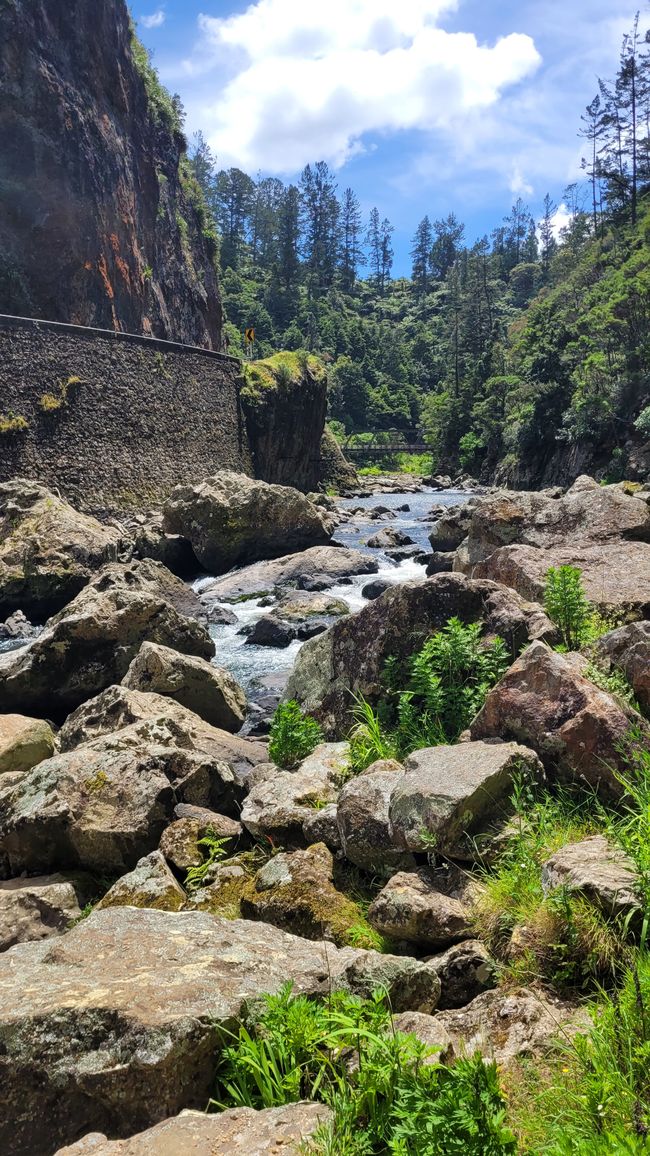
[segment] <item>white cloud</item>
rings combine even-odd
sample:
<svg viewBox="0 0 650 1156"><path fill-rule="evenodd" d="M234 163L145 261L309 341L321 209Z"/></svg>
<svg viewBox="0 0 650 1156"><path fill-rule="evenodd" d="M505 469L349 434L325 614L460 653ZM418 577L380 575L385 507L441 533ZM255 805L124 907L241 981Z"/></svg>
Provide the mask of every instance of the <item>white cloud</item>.
<svg viewBox="0 0 650 1156"><path fill-rule="evenodd" d="M495 105L504 90L533 73L541 61L531 36L514 33L500 38L491 46L480 44L472 33L443 31L435 22L456 8L456 0L329 0L324 3L300 0L258 0L243 12L225 18L199 17L202 41L198 55L186 65L186 75L215 74L215 97L205 100L205 83L198 117L222 165L237 165L249 171L292 173L316 157L338 166L365 147L367 134L386 134L409 130L437 131L463 125L475 112Z"/></svg>
<svg viewBox="0 0 650 1156"><path fill-rule="evenodd" d="M161 27L165 22L166 16L165 12L162 8L151 14L140 18L140 23L147 29L153 29Z"/></svg>
<svg viewBox="0 0 650 1156"><path fill-rule="evenodd" d="M515 197L526 196L532 196L534 190L532 185L526 180L518 163L515 163L512 167L510 182L510 190Z"/></svg>

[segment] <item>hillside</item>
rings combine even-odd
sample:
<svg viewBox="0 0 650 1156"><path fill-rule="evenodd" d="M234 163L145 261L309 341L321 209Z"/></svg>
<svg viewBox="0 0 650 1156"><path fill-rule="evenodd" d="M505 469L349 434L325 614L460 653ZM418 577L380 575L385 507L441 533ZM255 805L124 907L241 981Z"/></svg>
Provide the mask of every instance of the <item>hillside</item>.
<svg viewBox="0 0 650 1156"><path fill-rule="evenodd" d="M143 48L134 37L125 0L105 0L99 5L76 0L56 5L43 0L8 0L0 5L0 136L2 143L0 181L3 209L0 219L0 313L10 313L147 334L220 349L221 310L215 265L216 239L208 226L202 198L186 159L180 104L160 87Z"/></svg>

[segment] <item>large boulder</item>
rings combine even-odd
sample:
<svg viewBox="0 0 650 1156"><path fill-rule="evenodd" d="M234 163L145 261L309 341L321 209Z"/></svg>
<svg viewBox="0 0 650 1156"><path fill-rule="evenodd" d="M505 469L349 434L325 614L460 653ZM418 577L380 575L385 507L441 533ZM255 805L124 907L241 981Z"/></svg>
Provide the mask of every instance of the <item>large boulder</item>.
<svg viewBox="0 0 650 1156"><path fill-rule="evenodd" d="M506 811L515 775L525 772L536 779L544 773L540 760L532 750L514 743L497 742L468 742L419 750L410 755L405 764L406 773L396 784L390 798L389 815L391 837L394 846L413 852L433 850L453 858L472 859L475 853L474 838Z"/></svg>
<svg viewBox="0 0 650 1156"><path fill-rule="evenodd" d="M214 573L224 573L236 564L278 557L290 551L326 544L332 536L334 523L322 509L315 506L299 491L286 486L271 485L231 471L224 470L194 486L177 486L164 506L163 525L166 533L179 534L189 540L198 560L205 569Z"/></svg>
<svg viewBox="0 0 650 1156"><path fill-rule="evenodd" d="M96 906L97 911L105 908L127 906L139 908L148 908L167 911L180 911L185 904L186 894L169 868L161 851L155 851L138 861L134 869L121 877L108 891Z"/></svg>
<svg viewBox="0 0 650 1156"><path fill-rule="evenodd" d="M0 1148L14 1156L47 1156L92 1129L115 1137L128 1136L178 1113L182 1108L203 1108L212 1093L226 1028L232 1029L249 1004L264 993L276 993L289 981L297 993L326 998L332 987L366 995L383 982L396 1011L414 1010L426 1013L434 1011L441 986L433 968L416 960L303 940L260 922L220 920L200 912L174 913L117 906L93 914L55 943L20 944L0 957Z"/></svg>
<svg viewBox="0 0 650 1156"><path fill-rule="evenodd" d="M144 642L121 683L129 689L169 696L214 726L235 733L241 729L246 717L246 698L244 692L235 679L227 670L213 665L200 657L184 655L168 647L151 642Z"/></svg>
<svg viewBox="0 0 650 1156"><path fill-rule="evenodd" d="M378 871L387 866L397 867L408 862L409 856L391 846L389 819L389 807L391 795L397 783L405 773L403 765L391 760L382 760L373 764L363 772L346 783L339 796L336 812L336 819L341 847L346 858L355 865L370 872Z"/></svg>
<svg viewBox="0 0 650 1156"><path fill-rule="evenodd" d="M564 846L554 853L542 866L542 884L546 894L560 887L581 894L608 917L617 916L626 916L641 909L640 881L633 862L621 849L611 845L604 836L597 835Z"/></svg>
<svg viewBox="0 0 650 1156"><path fill-rule="evenodd" d="M54 754L56 744L53 732L49 724L42 720L12 714L0 716L0 775L10 772L21 772L29 770L40 762Z"/></svg>
<svg viewBox="0 0 650 1156"><path fill-rule="evenodd" d="M429 536L429 540L434 551L446 553L456 550L465 538L470 527L475 501L470 499L468 502L449 508L437 519Z"/></svg>
<svg viewBox="0 0 650 1156"><path fill-rule="evenodd" d="M553 498L543 493L503 493L484 499L473 507L467 538L458 552L455 568L473 577L497 580L512 586L525 597L536 599L542 596L548 567L566 564L577 566L583 571L583 581L588 597L603 610L621 610L642 617L650 613L650 508L645 500L627 494L618 486L601 486L590 478L580 477L563 497Z"/></svg>
<svg viewBox="0 0 650 1156"><path fill-rule="evenodd" d="M598 640L596 647L599 661L609 669L620 669L632 687L639 704L646 713L650 715L650 620L633 623L610 632Z"/></svg>
<svg viewBox="0 0 650 1156"><path fill-rule="evenodd" d="M476 940L465 940L452 946L442 953L433 957L430 961L436 970L441 982L440 1010L463 1007L485 991L494 988L497 983L497 968L483 944Z"/></svg>
<svg viewBox="0 0 650 1156"><path fill-rule="evenodd" d="M252 786L244 802L241 814L242 825L254 836L265 836L273 842L289 848L303 846L303 825L322 804L335 803L341 787L341 776L346 771L349 760L349 743L344 742L333 744L321 744L293 771L281 771L272 765Z"/></svg>
<svg viewBox="0 0 650 1156"><path fill-rule="evenodd" d="M87 583L94 572L107 562L116 560L121 542L121 532L75 510L65 501L42 485L22 478L0 484L0 620L20 609L30 618L41 622L70 602Z"/></svg>
<svg viewBox="0 0 650 1156"><path fill-rule="evenodd" d="M126 1140L108 1140L103 1134L91 1133L78 1142L59 1150L56 1156L198 1156L202 1153L214 1156L298 1156L305 1151L305 1145L318 1128L332 1120L332 1110L320 1103L299 1102L257 1111L250 1108L238 1108L208 1115L202 1112L188 1110Z"/></svg>
<svg viewBox="0 0 650 1156"><path fill-rule="evenodd" d="M115 564L105 567L62 612L53 618L35 641L23 649L0 657L0 711L17 709L61 717L108 686L121 680L145 640L167 646L184 653L210 659L214 653L214 644L206 629L196 621L183 617L164 593L173 595L177 584L183 590L183 584L160 565L152 562L142 562L124 566Z"/></svg>
<svg viewBox="0 0 650 1156"><path fill-rule="evenodd" d="M413 653L432 633L441 628L455 615L466 623L481 621L486 635L500 634L515 653L531 638L556 639L557 632L539 605L525 602L515 593L496 583L470 580L459 574L439 574L423 581L413 581L391 588L359 612L338 622L325 633L306 643L299 653L287 686L286 697L296 699L302 707L315 715L332 734L349 729L352 695L360 693L372 701L381 694L381 675L388 656L404 658Z"/></svg>
<svg viewBox="0 0 650 1156"><path fill-rule="evenodd" d="M279 601L270 614L262 617L254 624L247 637L247 643L275 647L286 647L295 639L305 640L323 632L333 621L349 613L349 606L344 600L321 593L297 593L286 595Z"/></svg>
<svg viewBox="0 0 650 1156"><path fill-rule="evenodd" d="M323 843L290 853L282 852L273 857L257 871L252 890L241 900L241 910L244 917L263 921L308 939L328 940L343 946L348 940L350 929L359 922L360 914L358 906L338 890L334 883L334 861L331 853Z"/></svg>
<svg viewBox="0 0 650 1156"><path fill-rule="evenodd" d="M245 791L246 779L266 749L213 728L174 703L175 713L168 715L166 699L163 704L156 714L111 733L102 735L38 765L16 784L0 792L0 872L7 878L22 871L37 872L81 866L100 872L123 872L134 867L138 859L156 849L163 830L172 819L176 803L183 802L237 813Z"/></svg>
<svg viewBox="0 0 650 1156"><path fill-rule="evenodd" d="M82 913L81 909L90 893L89 881L78 876L54 875L28 878L22 877L0 882L0 952L5 951L16 944L65 934Z"/></svg>
<svg viewBox="0 0 650 1156"><path fill-rule="evenodd" d="M436 890L433 874L424 868L416 872L399 872L393 876L373 901L368 912L368 921L380 933L396 940L402 940L435 951L467 938L471 933L470 912L459 900Z"/></svg>
<svg viewBox="0 0 650 1156"><path fill-rule="evenodd" d="M321 590L333 585L343 579L362 574L377 573L378 562L367 554L355 549L332 546L315 547L274 560L265 561L254 564L225 577L203 584L201 588L201 599L207 607L216 602L235 602L249 598L267 596L278 591L294 588L308 591L313 589Z"/></svg>
<svg viewBox="0 0 650 1156"><path fill-rule="evenodd" d="M610 796L618 797L623 792L618 777L625 770L630 748L629 731L634 726L644 727L643 719L616 699L593 684L582 672L586 663L577 656L565 656L552 651L542 643L536 641L525 651L488 695L483 706L469 728L473 739L494 737L511 738L533 748L539 755L550 773L572 781L580 779Z"/></svg>

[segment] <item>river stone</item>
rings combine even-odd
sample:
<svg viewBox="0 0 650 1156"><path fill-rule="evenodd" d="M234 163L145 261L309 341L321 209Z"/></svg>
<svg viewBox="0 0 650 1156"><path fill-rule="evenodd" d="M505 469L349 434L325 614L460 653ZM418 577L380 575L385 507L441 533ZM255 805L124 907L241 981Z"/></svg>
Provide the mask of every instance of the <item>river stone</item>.
<svg viewBox="0 0 650 1156"><path fill-rule="evenodd" d="M164 830L160 842L160 850L166 860L183 873L201 864L204 858L199 843L209 833L218 839L237 841L242 835L242 826L236 820L201 808L180 804L175 809L175 815L180 809L195 813L179 818Z"/></svg>
<svg viewBox="0 0 650 1156"><path fill-rule="evenodd" d="M406 658L419 648L427 637L444 626L455 615L465 623L482 622L486 635L499 633L516 653L529 638L557 639L557 631L538 605L525 602L515 593L495 583L470 580L459 574L439 574L422 581L412 581L391 588L357 613L339 621L324 634L306 643L299 652L286 689L286 699L297 699L302 707L321 721L330 735L342 734L349 730L352 695L360 693L372 702L382 694L381 676L388 657Z"/></svg>
<svg viewBox="0 0 650 1156"><path fill-rule="evenodd" d="M163 829L169 824L178 801L237 812L244 794L246 773L252 769L253 750L247 767L236 753L233 759L228 749L231 736L207 725L188 712L187 723L163 714L100 737L37 765L14 787L0 792L0 867L6 878L23 870L38 872L81 866L101 872L123 872L134 867L138 859L157 848Z"/></svg>
<svg viewBox="0 0 650 1156"><path fill-rule="evenodd" d="M314 810L303 822L303 836L306 844L324 843L330 851L337 852L342 850L341 839L337 821L337 806L334 802Z"/></svg>
<svg viewBox="0 0 650 1156"><path fill-rule="evenodd" d="M429 961L435 968L441 981L440 1010L465 1006L482 993L495 987L497 980L497 969L485 946L478 940L465 940L452 946L443 953L432 957Z"/></svg>
<svg viewBox="0 0 650 1156"><path fill-rule="evenodd" d="M182 617L172 604L159 594L151 574L165 580L168 573L151 561L124 566L116 564L105 567L60 614L53 618L35 641L19 651L0 656L0 710L9 711L15 708L61 717L114 682L120 682L144 640L163 644L181 652L209 658L214 654L214 644L206 629L195 620ZM169 573L169 586L179 582Z"/></svg>
<svg viewBox="0 0 650 1156"><path fill-rule="evenodd" d="M415 872L399 872L393 876L372 902L368 911L368 922L380 933L392 939L414 944L421 948L438 950L467 937L472 932L469 912L459 900L443 894L435 889L435 880L433 874L425 868Z"/></svg>
<svg viewBox="0 0 650 1156"><path fill-rule="evenodd" d="M323 843L292 853L280 852L257 871L252 891L241 900L241 910L244 917L263 921L308 939L333 941L339 945L345 944L351 927L360 921L359 907L335 888L333 877L334 863L331 853Z"/></svg>
<svg viewBox="0 0 650 1156"><path fill-rule="evenodd" d="M455 858L471 860L474 856L473 837L483 831L495 817L508 810L514 775L525 772L537 779L543 776L542 764L533 751L516 743L494 742L466 742L451 746L442 745L414 752L405 762L406 773L396 784L390 798L389 821L393 846L414 852L422 852L434 848L437 853Z"/></svg>
<svg viewBox="0 0 650 1156"><path fill-rule="evenodd" d="M90 892L88 880L84 881L79 877L67 877L61 874L28 878L22 877L0 882L0 953L19 943L42 939L63 934L68 931L73 921L81 917L81 907Z"/></svg>
<svg viewBox="0 0 650 1156"><path fill-rule="evenodd" d="M332 546L316 547L271 561L265 561L248 567L224 578L205 584L201 590L201 600L209 606L214 602L233 602L271 594L275 591L290 588L308 590L315 584L335 585L343 578L378 572L377 560L358 550Z"/></svg>
<svg viewBox="0 0 650 1156"><path fill-rule="evenodd" d="M468 502L446 509L436 522L429 536L429 540L434 552L450 552L456 550L468 533L475 501L471 499Z"/></svg>
<svg viewBox="0 0 650 1156"><path fill-rule="evenodd" d="M455 556L454 552L448 552L435 550L426 558L426 572L427 576L432 576L439 573L448 573L453 571L453 567Z"/></svg>
<svg viewBox="0 0 650 1156"><path fill-rule="evenodd" d="M180 534L190 542L198 560L205 569L214 573L224 573L235 565L279 556L288 551L326 544L332 536L334 523L325 511L316 507L300 492L290 487L274 485L227 470L223 470L195 485L180 485L173 490L163 509L163 528L167 533Z"/></svg>
<svg viewBox="0 0 650 1156"><path fill-rule="evenodd" d="M42 485L21 478L0 484L0 620L20 609L30 618L41 622L60 610L80 592L95 571L107 562L116 560L121 543L121 534L116 528L103 525L94 518L76 511L65 501Z"/></svg>
<svg viewBox="0 0 650 1156"><path fill-rule="evenodd" d="M126 1140L108 1140L103 1134L91 1133L76 1143L59 1150L56 1156L202 1156L300 1156L304 1151L304 1145L319 1127L332 1119L331 1109L320 1103L299 1102L257 1111L250 1108L237 1108L210 1115L200 1112L188 1110Z"/></svg>
<svg viewBox="0 0 650 1156"><path fill-rule="evenodd" d="M561 847L542 867L542 884L546 895L560 886L579 893L608 916L627 916L632 911L639 911L641 906L639 890L640 880L633 862L622 850L611 845L604 836L597 835Z"/></svg>
<svg viewBox="0 0 650 1156"><path fill-rule="evenodd" d="M96 910L112 907L124 907L149 908L167 911L180 911L184 905L186 897L185 893L171 872L161 851L155 851L140 859L133 870L120 878L109 890L96 906Z"/></svg>
<svg viewBox="0 0 650 1156"><path fill-rule="evenodd" d="M384 579L376 579L362 586L362 596L372 602L381 595L394 584Z"/></svg>
<svg viewBox="0 0 650 1156"><path fill-rule="evenodd" d="M0 956L0 1150L19 1156L47 1156L92 1128L116 1137L133 1134L188 1108L203 1108L213 1092L217 1062L224 1043L223 1027L233 1028L247 1005L265 993L276 993L289 981L298 994L326 997L331 986L366 995L383 981L396 1010L433 1011L440 992L435 970L417 961L304 940L259 922L219 920L205 913L176 913L120 907L95 912L57 941L19 945Z"/></svg>
<svg viewBox="0 0 650 1156"><path fill-rule="evenodd" d="M246 717L246 698L244 692L230 672L195 656L182 655L168 647L150 642L144 642L122 681L127 688L169 696L214 726L235 733L241 729Z"/></svg>
<svg viewBox="0 0 650 1156"><path fill-rule="evenodd" d="M625 773L630 747L629 731L635 725L643 730L646 725L639 715L596 686L580 672L585 660L556 653L540 642L535 642L525 651L488 695L483 706L470 727L472 738L479 739L497 736L523 742L538 752L549 773L571 781L581 779L607 796L619 798L623 789L616 774Z"/></svg>
<svg viewBox="0 0 650 1156"><path fill-rule="evenodd" d="M599 660L609 669L620 669L632 687L637 700L646 714L650 714L650 621L634 622L609 633L598 640L596 647Z"/></svg>
<svg viewBox="0 0 650 1156"><path fill-rule="evenodd" d="M384 550L393 547L401 547L414 545L414 540L402 531L391 527L386 527L368 539L367 546L373 549L380 549Z"/></svg>
<svg viewBox="0 0 650 1156"><path fill-rule="evenodd" d="M393 760L381 760L374 763L363 772L346 783L339 796L337 807L337 823L342 850L346 858L355 865L370 872L378 871L387 866L397 867L407 864L409 857L401 850L397 850L392 846L389 825L389 805L391 795L398 781L405 774L403 765Z"/></svg>
<svg viewBox="0 0 650 1156"><path fill-rule="evenodd" d="M56 748L54 735L48 723L42 720L29 718L21 715L0 715L0 775L10 772L20 772L29 770L43 760L52 756Z"/></svg>
<svg viewBox="0 0 650 1156"><path fill-rule="evenodd" d="M333 744L321 744L293 771L281 771L272 767L260 781L253 784L244 802L241 814L242 825L254 836L265 836L287 848L300 847L303 843L303 825L319 804L335 803L340 790L340 779L349 762L349 743L344 742Z"/></svg>

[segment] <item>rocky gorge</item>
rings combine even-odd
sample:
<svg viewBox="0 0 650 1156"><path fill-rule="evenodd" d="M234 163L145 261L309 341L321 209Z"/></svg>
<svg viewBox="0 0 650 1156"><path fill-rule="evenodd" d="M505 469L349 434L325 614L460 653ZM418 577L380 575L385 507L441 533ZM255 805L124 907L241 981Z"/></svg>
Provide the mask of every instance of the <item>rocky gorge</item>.
<svg viewBox="0 0 650 1156"><path fill-rule="evenodd" d="M605 926L620 918L629 936L644 913L640 863L601 825L558 822L552 841L540 845L538 911L518 916L515 902L495 910L494 882L535 809L522 818L521 793L588 791L599 807L618 808L648 740L650 492L580 479L568 490L533 494L420 490L337 500L224 472L172 492L151 535L116 519L99 522L36 483L14 479L0 489L0 796L0 1146L16 1156L82 1153L315 1151L339 1126L328 1104L300 1102L203 1114L219 1082L228 1040L253 1021L261 998L280 997L286 983L315 1006L338 991L366 1001L383 992L397 1031L415 1038L452 1073L459 1058L479 1051L517 1079L522 1064L548 1058L562 1036L589 1031L578 980L558 982L550 943L568 932L558 915L547 940L535 920L550 919L562 895ZM474 655L491 663L459 724L426 743L390 731L385 673L448 637L451 622L474 638ZM577 651L562 647L562 620L551 616L543 576L570 561L578 562L600 630ZM290 708L314 729L305 749L282 747L277 717ZM368 709L385 737L367 746ZM585 966L574 943L572 967ZM413 683L406 700L420 703Z"/></svg>

